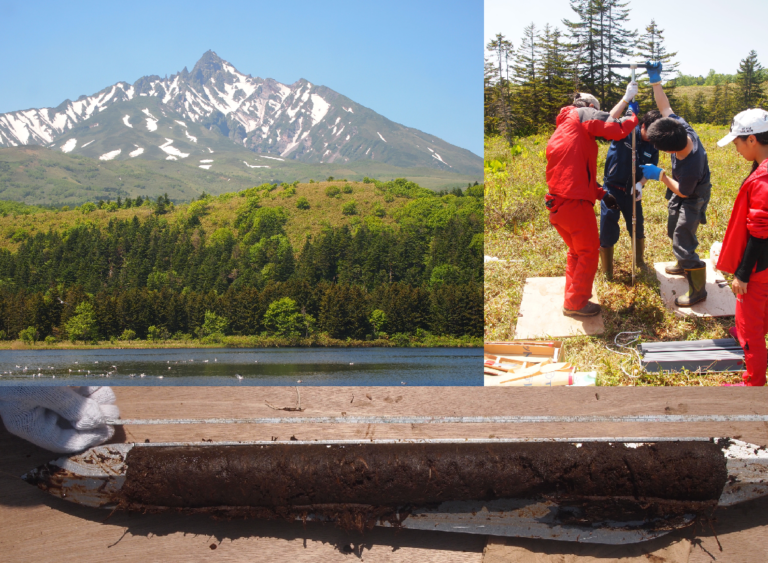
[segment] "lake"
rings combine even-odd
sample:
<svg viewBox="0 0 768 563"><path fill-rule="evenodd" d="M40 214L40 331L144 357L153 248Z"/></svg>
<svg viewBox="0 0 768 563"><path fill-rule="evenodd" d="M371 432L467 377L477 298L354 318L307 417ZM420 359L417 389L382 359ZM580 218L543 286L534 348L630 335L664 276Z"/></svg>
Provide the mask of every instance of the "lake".
<svg viewBox="0 0 768 563"><path fill-rule="evenodd" d="M110 349L90 350L0 350L0 385L17 385L22 382L26 385L196 385L254 385L258 386L305 385L336 386L353 385L393 386L407 385L428 386L483 386L482 358L483 350L479 348L324 348L172 349L121 350Z"/></svg>

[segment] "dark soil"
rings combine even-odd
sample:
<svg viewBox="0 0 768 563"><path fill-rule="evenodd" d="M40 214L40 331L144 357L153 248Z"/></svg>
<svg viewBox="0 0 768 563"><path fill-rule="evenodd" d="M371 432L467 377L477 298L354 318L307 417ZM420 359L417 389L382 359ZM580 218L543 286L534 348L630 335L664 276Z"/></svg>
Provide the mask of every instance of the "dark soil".
<svg viewBox="0 0 768 563"><path fill-rule="evenodd" d="M549 443L513 444L412 444L216 446L188 447L135 447L127 454L127 477L123 490L123 508L143 510L215 511L218 506L223 515L241 515L293 519L315 513L351 529L369 528L378 519L396 521L407 515L407 507L432 506L448 500L490 500L508 498L549 498L563 506L562 520L582 525L612 519L627 521L663 516L709 512L716 504L727 478L726 462L719 445L707 442L664 442L633 448L621 444L585 443L581 445Z"/></svg>

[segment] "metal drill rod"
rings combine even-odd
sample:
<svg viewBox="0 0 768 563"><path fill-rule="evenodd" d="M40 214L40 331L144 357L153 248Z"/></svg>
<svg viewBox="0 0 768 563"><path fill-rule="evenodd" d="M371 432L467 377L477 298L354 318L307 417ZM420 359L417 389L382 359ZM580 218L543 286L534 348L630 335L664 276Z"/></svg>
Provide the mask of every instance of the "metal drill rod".
<svg viewBox="0 0 768 563"><path fill-rule="evenodd" d="M632 131L632 188L631 192L632 202L632 285L635 286L637 248L636 231L636 152L636 126ZM631 80L635 82L635 67L631 67Z"/></svg>

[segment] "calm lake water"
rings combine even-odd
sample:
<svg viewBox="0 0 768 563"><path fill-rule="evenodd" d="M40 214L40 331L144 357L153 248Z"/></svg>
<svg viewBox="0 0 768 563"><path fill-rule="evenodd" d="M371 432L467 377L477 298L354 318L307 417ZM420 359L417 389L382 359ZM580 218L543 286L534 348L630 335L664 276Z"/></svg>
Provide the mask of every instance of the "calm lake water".
<svg viewBox="0 0 768 563"><path fill-rule="evenodd" d="M346 349L282 348L254 349L159 349L137 350L78 350L0 351L0 385L16 385L20 383L38 385L233 385L351 385L399 386L404 384L426 386L483 386L481 348L350 348Z"/></svg>

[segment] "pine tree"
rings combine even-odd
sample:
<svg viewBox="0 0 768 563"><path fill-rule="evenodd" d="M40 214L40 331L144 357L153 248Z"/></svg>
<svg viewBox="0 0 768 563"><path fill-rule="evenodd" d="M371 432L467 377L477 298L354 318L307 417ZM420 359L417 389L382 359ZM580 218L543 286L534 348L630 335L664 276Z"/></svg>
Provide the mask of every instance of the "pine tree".
<svg viewBox="0 0 768 563"><path fill-rule="evenodd" d="M495 39L488 43L487 50L493 53L495 67L493 77L488 79L491 90L491 100L490 105L497 120L499 130L511 144L512 132L509 113L509 60L513 50L513 44L501 34L497 34Z"/></svg>
<svg viewBox="0 0 768 563"><path fill-rule="evenodd" d="M633 51L636 32L625 29L628 15L627 3L623 3L618 0L571 0L571 7L578 16L578 21L563 20L571 39L570 50L577 69L575 84L577 90L591 93L599 99L603 107L607 108L616 102L621 96L622 90L620 85L627 80L612 71L609 64L623 62Z"/></svg>
<svg viewBox="0 0 768 563"><path fill-rule="evenodd" d="M553 31L547 24L540 36L541 62L540 74L543 90L540 103L541 118L543 123L548 123L554 125L556 117L560 109L569 103L568 97L574 88L571 65L568 56L567 46L560 42L561 33L556 27Z"/></svg>
<svg viewBox="0 0 768 563"><path fill-rule="evenodd" d="M570 0L572 9L578 17L578 21L562 20L570 39L569 47L575 70L574 76L575 90L593 92L596 81L594 72L597 62L596 45L594 20L595 12L594 8L595 0Z"/></svg>
<svg viewBox="0 0 768 563"><path fill-rule="evenodd" d="M753 49L746 58L740 61L739 69L737 73L736 82L736 90L734 104L734 111L739 112L751 108L757 108L766 103L766 95L762 88L761 81L764 77L763 69L757 59L757 54Z"/></svg>
<svg viewBox="0 0 768 563"><path fill-rule="evenodd" d="M709 104L708 112L709 122L715 124L724 125L729 124L734 114L732 106L733 102L732 92L729 83L715 85L714 92Z"/></svg>
<svg viewBox="0 0 768 563"><path fill-rule="evenodd" d="M693 98L692 107L692 123L707 123L708 119L707 102L705 94L700 90Z"/></svg>
<svg viewBox="0 0 768 563"><path fill-rule="evenodd" d="M636 54L639 59L662 63L663 68L662 75L662 80L668 80L676 76L679 63L673 61L678 52L668 53L664 45L664 30L659 27L653 19L638 40ZM639 92L637 99L642 103L646 101L653 106L653 95L647 75L639 78ZM668 81L664 87L664 91L668 98L673 109L675 111L674 81Z"/></svg>
<svg viewBox="0 0 768 563"><path fill-rule="evenodd" d="M601 77L602 81L601 102L606 109L615 105L625 92L622 86L628 79L616 73L607 65L626 61L633 54L636 38L636 32L624 28L628 20L629 11L626 7L628 2L622 3L618 0L602 0L599 11L602 50L601 57Z"/></svg>
<svg viewBox="0 0 768 563"><path fill-rule="evenodd" d="M516 87L514 95L511 101L513 111L512 113L515 132L520 135L529 135L535 133L538 129L540 122L541 106L540 108L541 81L538 73L540 65L539 39L534 23L525 28L522 40L516 56L516 63L513 67L513 81Z"/></svg>

